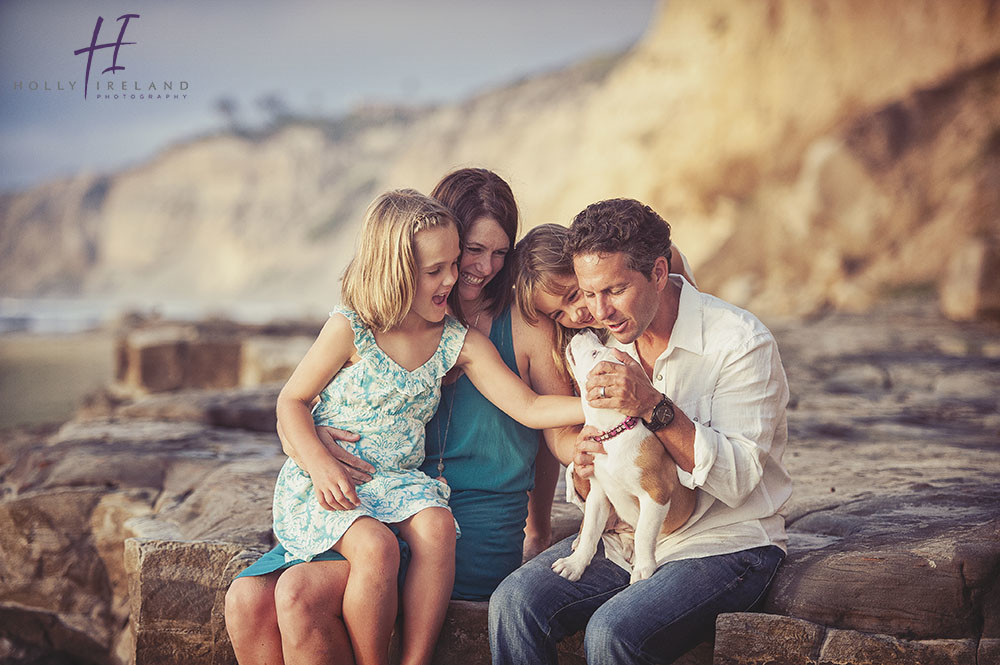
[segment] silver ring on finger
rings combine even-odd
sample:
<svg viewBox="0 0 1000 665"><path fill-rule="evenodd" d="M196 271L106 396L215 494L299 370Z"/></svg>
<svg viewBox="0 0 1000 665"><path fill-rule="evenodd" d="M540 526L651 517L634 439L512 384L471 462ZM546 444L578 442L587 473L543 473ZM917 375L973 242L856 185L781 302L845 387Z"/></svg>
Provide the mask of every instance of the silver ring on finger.
<svg viewBox="0 0 1000 665"><path fill-rule="evenodd" d="M606 398L606 387L602 385L601 387L600 385L600 393L599 395L601 399Z"/></svg>

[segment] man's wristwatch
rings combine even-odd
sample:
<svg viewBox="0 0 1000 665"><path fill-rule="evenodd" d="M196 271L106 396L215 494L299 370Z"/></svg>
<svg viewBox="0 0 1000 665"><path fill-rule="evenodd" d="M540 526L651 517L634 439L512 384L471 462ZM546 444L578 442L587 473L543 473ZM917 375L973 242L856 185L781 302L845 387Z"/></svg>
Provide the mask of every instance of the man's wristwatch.
<svg viewBox="0 0 1000 665"><path fill-rule="evenodd" d="M643 424L652 432L658 431L668 426L673 422L675 415L674 403L667 397L661 394L662 398L653 409L651 417L649 421L643 420Z"/></svg>

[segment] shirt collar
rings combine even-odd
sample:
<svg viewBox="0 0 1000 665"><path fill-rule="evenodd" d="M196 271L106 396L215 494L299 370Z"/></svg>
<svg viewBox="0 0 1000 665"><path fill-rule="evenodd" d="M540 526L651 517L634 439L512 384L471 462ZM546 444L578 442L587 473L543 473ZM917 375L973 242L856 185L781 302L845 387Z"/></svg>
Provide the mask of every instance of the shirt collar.
<svg viewBox="0 0 1000 665"><path fill-rule="evenodd" d="M677 317L671 332L670 341L664 355L668 355L673 348L680 348L702 356L704 349L704 334L703 304L700 292L694 287L682 276L678 274L671 274L669 278L671 282L681 287Z"/></svg>
<svg viewBox="0 0 1000 665"><path fill-rule="evenodd" d="M669 278L673 284L681 287L677 317L672 330L670 340L667 347L659 357L660 359L668 357L675 347L700 355L704 355L704 327L702 294L681 275L671 273ZM609 346L625 351L638 361L638 354L635 348L635 343L624 345L618 342L614 337L610 337L608 341Z"/></svg>

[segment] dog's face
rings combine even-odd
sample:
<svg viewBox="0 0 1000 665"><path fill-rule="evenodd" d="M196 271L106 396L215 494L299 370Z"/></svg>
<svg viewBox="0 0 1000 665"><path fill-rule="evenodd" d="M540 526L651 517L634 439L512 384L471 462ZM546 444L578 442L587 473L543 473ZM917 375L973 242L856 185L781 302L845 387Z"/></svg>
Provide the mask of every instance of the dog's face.
<svg viewBox="0 0 1000 665"><path fill-rule="evenodd" d="M584 394L588 374L599 362L606 361L622 364L614 355L612 350L602 344L597 336L590 330L585 330L573 337L566 351L567 362L579 387L580 393Z"/></svg>

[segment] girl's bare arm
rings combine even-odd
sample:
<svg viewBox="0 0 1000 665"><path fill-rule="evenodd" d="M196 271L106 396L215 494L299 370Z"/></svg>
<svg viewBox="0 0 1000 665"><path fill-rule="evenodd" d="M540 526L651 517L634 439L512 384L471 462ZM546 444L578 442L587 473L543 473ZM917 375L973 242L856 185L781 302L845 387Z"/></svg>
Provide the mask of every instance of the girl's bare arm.
<svg viewBox="0 0 1000 665"><path fill-rule="evenodd" d="M553 454L563 442L569 451L574 445L579 426L543 430L535 460L534 488L529 492L528 511L525 529L524 558L529 559L546 549L551 541L551 514L555 490L560 474L560 462ZM556 342L554 323L548 319L539 319L535 325L530 325L518 311L514 310L511 316L516 350L526 358L527 371L522 371L532 389L541 394L574 395L568 379L556 366L553 353Z"/></svg>
<svg viewBox="0 0 1000 665"><path fill-rule="evenodd" d="M341 509L356 506L358 501L350 475L344 466L335 460L317 436L311 413L311 407L314 399L351 357L354 352L353 331L345 316L337 314L330 318L279 394L276 409L279 428L304 469L312 477L320 504L329 509Z"/></svg>
<svg viewBox="0 0 1000 665"><path fill-rule="evenodd" d="M540 429L560 427L582 423L584 419L580 400L574 397L557 395L538 395L504 364L499 354L487 337L475 329L470 329L457 363L462 367L478 390L491 402L514 419L531 428Z"/></svg>

